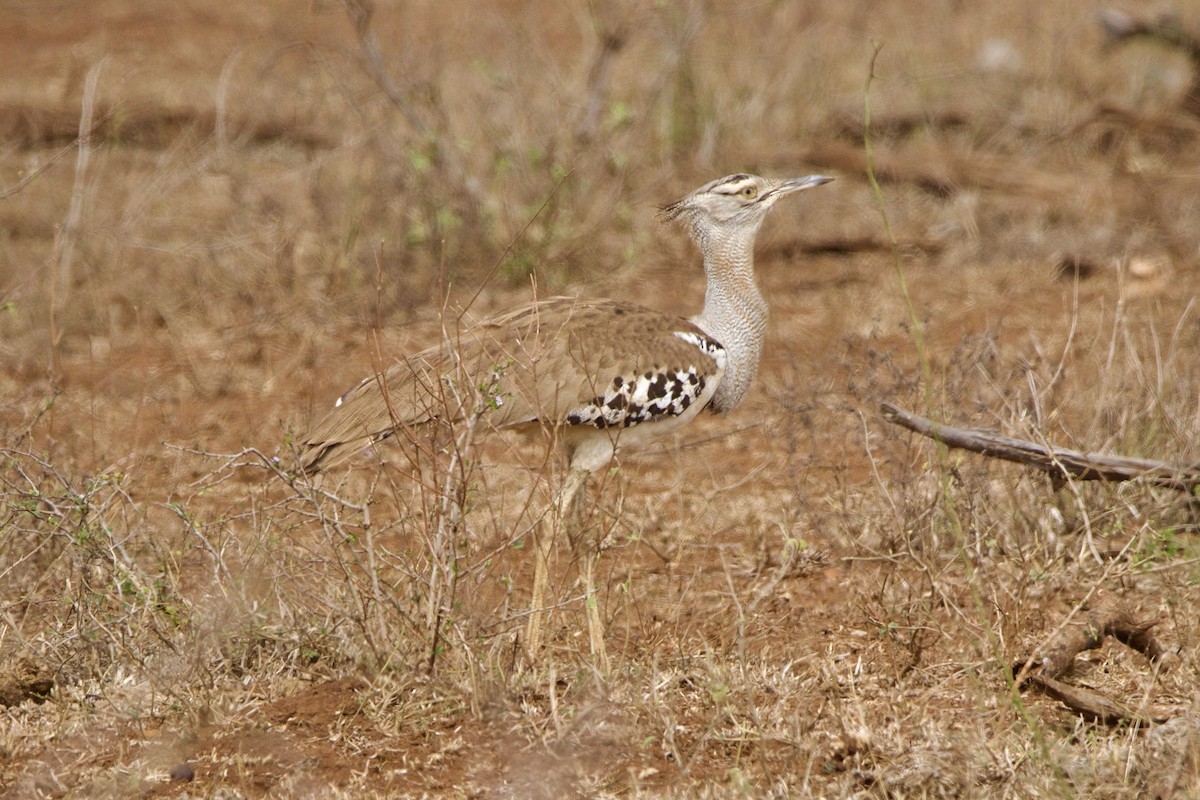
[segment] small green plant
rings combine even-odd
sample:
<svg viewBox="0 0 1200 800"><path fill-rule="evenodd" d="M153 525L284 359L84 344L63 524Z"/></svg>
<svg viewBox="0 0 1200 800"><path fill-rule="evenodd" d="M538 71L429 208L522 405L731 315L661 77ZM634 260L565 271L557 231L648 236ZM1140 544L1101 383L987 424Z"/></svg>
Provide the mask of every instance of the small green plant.
<svg viewBox="0 0 1200 800"><path fill-rule="evenodd" d="M1134 563L1137 568L1145 569L1170 563L1174 561L1200 558L1200 546L1194 533L1182 531L1174 527L1167 527L1153 532L1144 538L1134 557Z"/></svg>

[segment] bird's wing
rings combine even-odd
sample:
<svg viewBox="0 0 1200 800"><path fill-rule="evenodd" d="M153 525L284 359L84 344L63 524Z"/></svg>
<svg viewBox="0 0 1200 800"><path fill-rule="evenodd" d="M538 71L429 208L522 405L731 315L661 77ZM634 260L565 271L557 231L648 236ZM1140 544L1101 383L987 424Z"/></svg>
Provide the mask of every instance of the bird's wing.
<svg viewBox="0 0 1200 800"><path fill-rule="evenodd" d="M437 420L452 421L476 412L498 427L535 423L572 426L627 427L681 414L703 395L709 398L724 369L724 349L689 321L632 304L558 297L538 302L470 327L440 346L409 356L345 393L336 406L301 442L301 468L311 472L327 468L405 426L417 427Z"/></svg>

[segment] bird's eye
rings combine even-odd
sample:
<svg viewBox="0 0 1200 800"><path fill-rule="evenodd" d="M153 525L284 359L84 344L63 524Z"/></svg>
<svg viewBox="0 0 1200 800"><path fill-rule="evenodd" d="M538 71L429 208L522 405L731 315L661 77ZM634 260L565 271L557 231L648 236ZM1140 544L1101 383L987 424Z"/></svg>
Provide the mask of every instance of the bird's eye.
<svg viewBox="0 0 1200 800"><path fill-rule="evenodd" d="M756 187L752 186L747 186L742 189L740 193L743 197L748 198L753 198L757 193Z"/></svg>

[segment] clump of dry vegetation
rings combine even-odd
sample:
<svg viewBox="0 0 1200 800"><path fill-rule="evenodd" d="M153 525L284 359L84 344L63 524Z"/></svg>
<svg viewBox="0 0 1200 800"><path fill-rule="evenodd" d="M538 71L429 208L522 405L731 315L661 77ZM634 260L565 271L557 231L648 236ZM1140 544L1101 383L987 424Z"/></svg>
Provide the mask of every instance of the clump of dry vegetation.
<svg viewBox="0 0 1200 800"><path fill-rule="evenodd" d="M940 421L1082 450L1200 464L1199 214L1189 164L1200 156L1199 132L1184 103L1194 79L1187 57L1154 40L1110 46L1093 18L1054 4L945 5L934 12L907 4L490 4L485 7L279 2L218 10L106 0L52 13L21 3L0 10L0 193L0 793L16 797L846 797L1179 797L1200 788L1198 497L1143 482L1050 482L1042 473L945 448L888 424L878 409L887 400ZM577 566L560 557L549 645L533 663L520 652L532 570L528 541L559 467L544 446L461 427L433 447L386 450L315 486L289 473L290 441L344 389L395 354L429 341L464 307L483 314L550 291L625 297L686 314L703 295L690 245L653 222L653 208L712 177L741 170L788 176L818 169L838 174L836 187L767 223L758 271L774 307L770 350L754 394L734 417L710 420L670 447L625 458L590 489L587 532L598 544L610 670L590 659ZM1117 607L1160 648L1137 651L1085 627ZM1036 682L1028 671L1070 635L1088 645ZM1054 683L1120 704L1117 717L1087 716ZM877 41L871 127L863 130L864 83ZM868 185L867 133L880 191Z"/></svg>

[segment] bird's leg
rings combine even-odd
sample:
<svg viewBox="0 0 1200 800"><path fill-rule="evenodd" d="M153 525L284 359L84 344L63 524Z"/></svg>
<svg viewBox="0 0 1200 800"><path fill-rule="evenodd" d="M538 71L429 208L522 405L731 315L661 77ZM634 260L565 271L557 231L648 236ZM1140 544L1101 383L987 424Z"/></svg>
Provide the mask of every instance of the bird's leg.
<svg viewBox="0 0 1200 800"><path fill-rule="evenodd" d="M554 541L556 533L572 523L576 516L573 512L578 492L586 483L591 472L581 469L571 469L565 479L557 497L546 515L550 522L549 528L545 518L534 527L533 536L535 566L534 581L532 590L530 616L527 624L526 637L527 648L530 659L535 659L543 643L544 628L549 612L546 601L551 571L555 555Z"/></svg>
<svg viewBox="0 0 1200 800"><path fill-rule="evenodd" d="M527 655L531 662L536 660L541 649L544 624L549 611L545 607L551 567L551 558L554 552L553 529L546 531L546 520L544 519L535 525L531 534L534 552L535 568L530 604L530 613L526 630L526 643Z"/></svg>
<svg viewBox="0 0 1200 800"><path fill-rule="evenodd" d="M599 606L599 601L596 594L595 577L595 567L599 557L599 546L597 542L584 542L583 563L585 590L585 601L591 652L597 663L602 675L607 676L609 670L605 640L605 629Z"/></svg>
<svg viewBox="0 0 1200 800"><path fill-rule="evenodd" d="M608 674L608 663L605 639L605 628L600 611L595 582L595 568L599 555L598 542L588 540L580 526L581 516L579 490L585 486L591 473L586 469L572 468L567 477L560 500L558 521L562 524L573 551L582 548L585 610L588 625L590 650L603 676Z"/></svg>
<svg viewBox="0 0 1200 800"><path fill-rule="evenodd" d="M564 486L564 502L561 506L561 520L573 551L582 554L582 575L584 586L585 611L588 625L590 651L604 676L608 674L608 663L605 639L605 628L601 614L596 590L595 569L599 556L599 542L585 535L581 525L582 517L579 500L575 493L586 484L590 471L578 468L572 468Z"/></svg>

